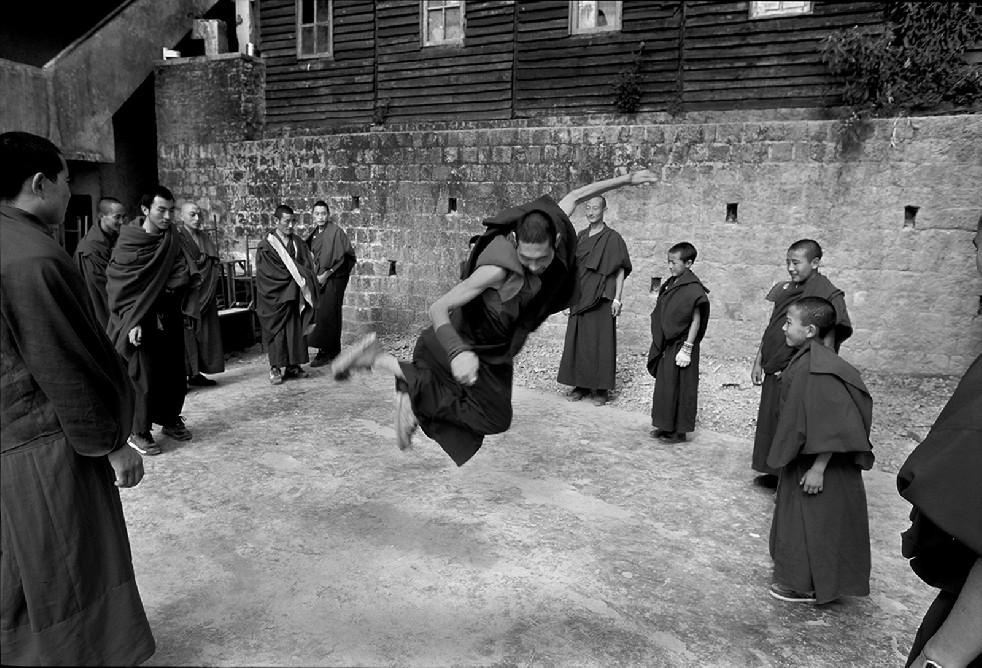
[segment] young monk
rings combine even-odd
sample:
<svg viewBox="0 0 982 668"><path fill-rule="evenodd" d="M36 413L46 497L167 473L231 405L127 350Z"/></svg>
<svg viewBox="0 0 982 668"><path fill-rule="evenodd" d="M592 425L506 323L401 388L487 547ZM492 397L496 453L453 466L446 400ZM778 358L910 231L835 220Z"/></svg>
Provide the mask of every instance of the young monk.
<svg viewBox="0 0 982 668"><path fill-rule="evenodd" d="M353 368L372 368L395 375L397 392L397 441L400 448L408 448L417 425L440 445L459 467L478 451L485 436L507 431L512 421L511 399L514 357L521 349L529 333L536 329L549 315L561 311L569 303L575 279L575 231L568 217L578 203L618 187L653 182L657 176L645 170L584 186L566 195L558 204L547 195L485 221L487 229L470 256L467 277L439 299L428 310L433 325L424 330L417 343L412 362L401 362L381 352L372 333L338 357L331 368L337 378Z"/></svg>
<svg viewBox="0 0 982 668"><path fill-rule="evenodd" d="M857 370L834 353L835 308L829 301L816 297L802 298L789 308L784 325L786 343L797 351L782 376L780 416L767 464L780 472L770 539L770 552L774 562L774 582L769 589L772 597L789 602L827 603L843 596L869 595L870 549L866 496L861 471L870 469L874 460L869 439L873 402Z"/></svg>
<svg viewBox="0 0 982 668"><path fill-rule="evenodd" d="M699 344L704 336L708 322L710 307L706 289L691 269L698 252L691 243L683 242L671 247L668 252L669 279L662 284L655 307L651 314L652 341L647 362L648 371L656 380L651 409L653 436L663 443L670 444L686 441L686 433L694 430L697 407L697 397L699 374Z"/></svg>
<svg viewBox="0 0 982 668"><path fill-rule="evenodd" d="M776 485L778 472L767 466L766 462L778 417L781 374L796 352L787 344L782 330L789 307L799 299L812 296L824 298L832 303L835 309L834 350L838 352L840 345L852 335L852 328L846 307L843 291L836 287L818 271L823 253L820 245L812 239L802 239L791 245L787 251L786 265L791 281L775 284L765 298L774 303L772 314L764 333L752 368L752 383L762 386L756 428L752 461L752 469L765 475L758 477L758 484L772 488Z"/></svg>

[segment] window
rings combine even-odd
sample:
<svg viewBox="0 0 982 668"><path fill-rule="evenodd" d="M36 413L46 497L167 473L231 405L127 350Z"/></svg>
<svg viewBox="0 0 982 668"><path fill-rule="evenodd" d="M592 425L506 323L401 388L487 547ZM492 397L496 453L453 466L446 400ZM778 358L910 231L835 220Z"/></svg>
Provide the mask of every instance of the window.
<svg viewBox="0 0 982 668"><path fill-rule="evenodd" d="M620 31L621 25L622 2L618 0L589 0L570 2L570 18L569 25L571 34L587 34L612 31Z"/></svg>
<svg viewBox="0 0 982 668"><path fill-rule="evenodd" d="M464 0L423 0L422 5L422 33L424 46L451 44L462 44L464 36Z"/></svg>
<svg viewBox="0 0 982 668"><path fill-rule="evenodd" d="M810 14L812 11L812 2L798 1L756 1L750 3L750 18L762 18L788 16L803 14Z"/></svg>
<svg viewBox="0 0 982 668"><path fill-rule="evenodd" d="M333 0L297 0L297 52L299 58L328 57L332 55L333 47L333 28L332 24L333 8Z"/></svg>

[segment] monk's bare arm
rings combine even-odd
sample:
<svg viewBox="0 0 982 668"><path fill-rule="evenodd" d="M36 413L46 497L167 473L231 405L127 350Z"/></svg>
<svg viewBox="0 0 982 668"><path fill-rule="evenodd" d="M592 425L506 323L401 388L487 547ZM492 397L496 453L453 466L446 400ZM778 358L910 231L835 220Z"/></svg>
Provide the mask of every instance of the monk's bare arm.
<svg viewBox="0 0 982 668"><path fill-rule="evenodd" d="M686 343L690 345L694 345L701 325L701 312L699 307L695 307L692 314L692 320L687 334Z"/></svg>
<svg viewBox="0 0 982 668"><path fill-rule="evenodd" d="M817 494L823 491L824 485L824 472L832 455L832 452L825 452L817 455L812 465L800 480L799 484L807 494Z"/></svg>
<svg viewBox="0 0 982 668"><path fill-rule="evenodd" d="M973 565L950 613L936 633L927 641L923 650L912 665L921 667L928 658L944 666L964 666L982 654L982 558L978 558Z"/></svg>
<svg viewBox="0 0 982 668"><path fill-rule="evenodd" d="M578 204L591 198L621 187L629 185L638 185L646 183L652 183L658 180L657 175L646 169L613 178L592 183L572 191L560 200L559 206L567 216L571 215Z"/></svg>
<svg viewBox="0 0 982 668"><path fill-rule="evenodd" d="M502 267L491 265L484 265L479 267L466 279L457 285L434 302L429 309L428 313L434 328L450 323L449 316L450 311L470 302L489 288L500 288L508 274Z"/></svg>
<svg viewBox="0 0 982 668"><path fill-rule="evenodd" d="M618 271L615 278L615 295L612 304L612 313L613 317L618 317L622 309L622 302L621 298L625 279L625 271L622 266Z"/></svg>

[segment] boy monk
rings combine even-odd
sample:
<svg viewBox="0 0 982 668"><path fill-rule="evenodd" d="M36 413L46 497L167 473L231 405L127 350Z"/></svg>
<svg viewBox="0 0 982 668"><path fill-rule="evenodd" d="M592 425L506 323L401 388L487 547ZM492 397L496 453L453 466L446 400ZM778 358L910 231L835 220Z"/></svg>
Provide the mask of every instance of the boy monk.
<svg viewBox="0 0 982 668"><path fill-rule="evenodd" d="M861 471L870 469L874 460L869 439L873 402L857 370L839 357L832 348L836 316L834 305L822 298L806 296L788 309L784 329L787 344L797 351L782 376L780 416L766 464L780 472L770 539L770 552L774 562L774 581L769 590L778 600L824 604L843 596L869 595L870 549L866 496Z"/></svg>
<svg viewBox="0 0 982 668"><path fill-rule="evenodd" d="M437 300L428 311L433 325L424 330L417 342L411 362L402 362L380 351L372 333L338 356L331 368L337 378L354 368L373 368L394 374L397 392L397 442L401 449L408 448L417 425L440 445L459 467L477 453L485 436L507 431L512 419L511 397L514 359L529 335L550 315L568 306L575 279L575 231L568 217L578 203L618 187L655 181L655 174L645 170L584 186L566 195L558 204L548 196L508 210L484 222L488 228L469 258L467 278Z"/></svg>
<svg viewBox="0 0 982 668"><path fill-rule="evenodd" d="M776 284L765 298L775 304L753 365L752 382L756 385L762 385L752 460L752 469L764 474L758 480L761 485L773 488L777 482L777 471L767 466L766 462L778 417L780 390L779 380L783 371L796 351L785 343L783 328L789 307L799 299L812 296L824 298L834 305L836 317L834 332L834 349L837 353L841 343L852 335L852 328L846 307L843 291L835 287L818 269L823 254L821 246L815 240L803 239L791 245L787 251L786 265L791 281Z"/></svg>
<svg viewBox="0 0 982 668"><path fill-rule="evenodd" d="M698 252L691 243L683 242L671 247L668 252L669 279L662 284L655 307L651 314L652 341L648 356L647 369L656 380L653 396L651 413L654 437L666 444L686 441L686 433L694 430L697 407L697 395L699 375L699 343L704 336L708 322L710 307L706 289L691 269Z"/></svg>

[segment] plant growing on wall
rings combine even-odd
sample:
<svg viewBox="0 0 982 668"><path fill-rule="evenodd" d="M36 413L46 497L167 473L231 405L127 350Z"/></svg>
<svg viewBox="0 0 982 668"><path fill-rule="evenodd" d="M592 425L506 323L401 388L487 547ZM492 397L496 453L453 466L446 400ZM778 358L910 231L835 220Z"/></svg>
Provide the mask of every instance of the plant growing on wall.
<svg viewBox="0 0 982 668"><path fill-rule="evenodd" d="M391 103L391 98L387 97L375 103L376 105L373 111L372 119L373 125L383 125L387 119Z"/></svg>
<svg viewBox="0 0 982 668"><path fill-rule="evenodd" d="M823 58L832 73L842 84L843 103L851 109L853 120L882 116L902 115L919 110L936 109L945 105L968 106L982 102L982 68L977 64L967 63L963 56L967 50L982 41L982 9L977 3L905 2L888 2L885 9L886 25L875 28L854 28L838 31L826 38L823 48Z"/></svg>
<svg viewBox="0 0 982 668"><path fill-rule="evenodd" d="M643 63L642 55L645 44L642 40L630 64L619 73L619 81L613 85L615 96L614 103L618 111L627 114L634 114L640 109L642 92L640 86L642 79L641 68Z"/></svg>

